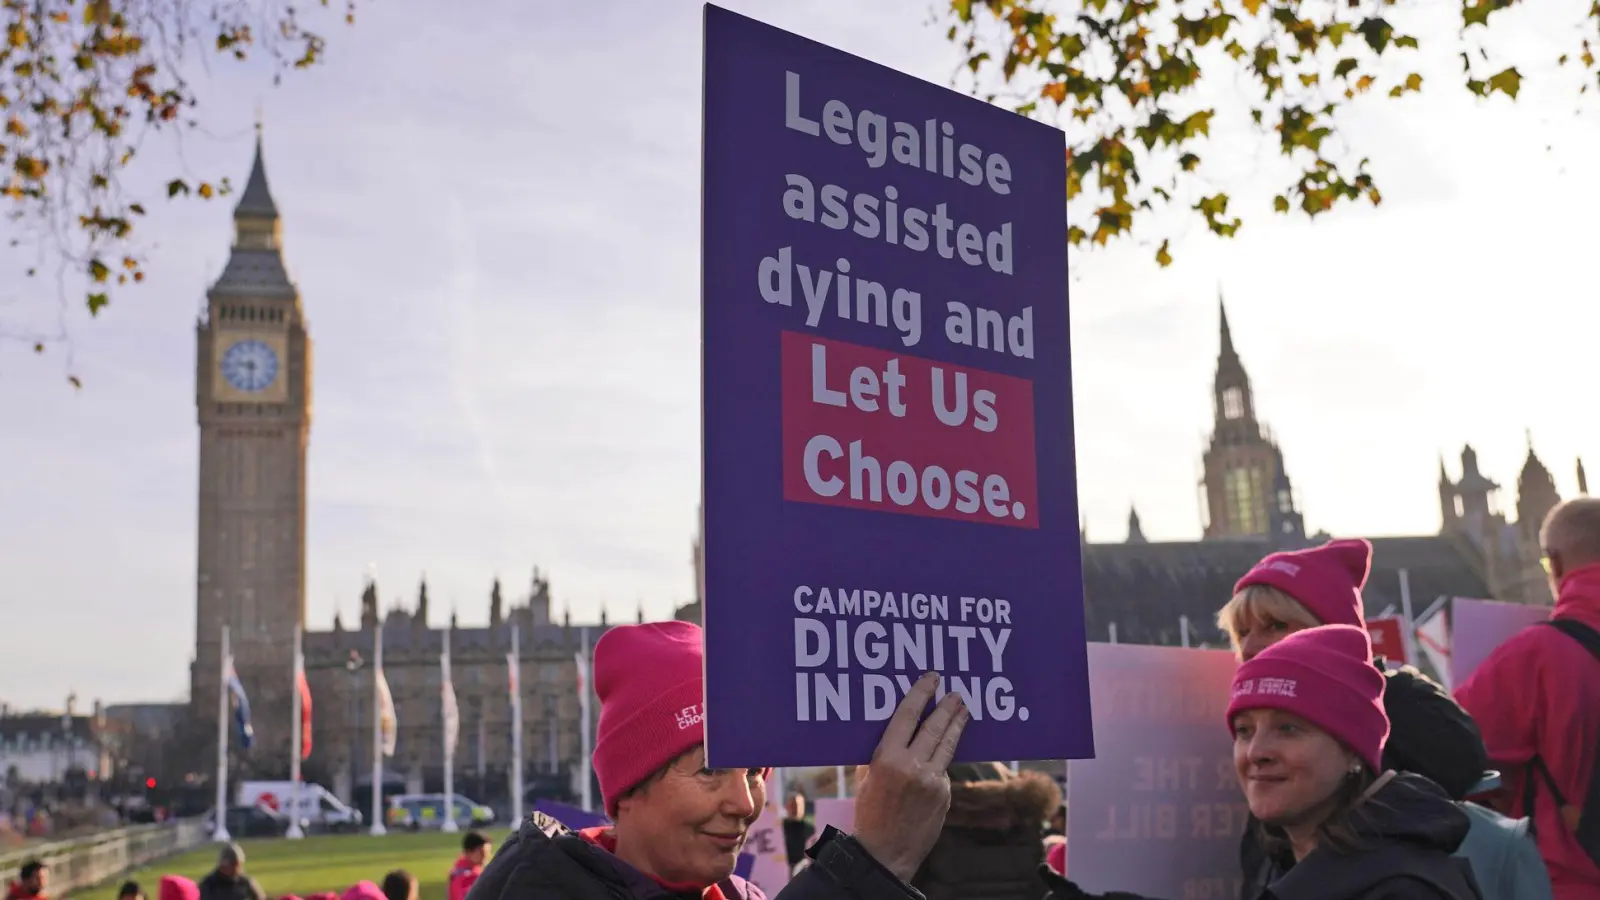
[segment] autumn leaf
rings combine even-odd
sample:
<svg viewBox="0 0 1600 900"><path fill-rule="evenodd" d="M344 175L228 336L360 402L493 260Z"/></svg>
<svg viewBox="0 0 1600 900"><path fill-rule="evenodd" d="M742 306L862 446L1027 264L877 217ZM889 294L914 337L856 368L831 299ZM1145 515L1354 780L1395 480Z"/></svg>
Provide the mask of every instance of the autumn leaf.
<svg viewBox="0 0 1600 900"><path fill-rule="evenodd" d="M214 188L208 183L202 182L199 186L197 192L200 197L204 199L211 199L214 194Z"/></svg>
<svg viewBox="0 0 1600 900"><path fill-rule="evenodd" d="M89 260L88 267L88 273L94 282L102 282L106 281L110 273L110 269L104 262L97 258Z"/></svg>
<svg viewBox="0 0 1600 900"><path fill-rule="evenodd" d="M1163 241L1155 256L1156 261L1159 266L1164 268L1170 266L1173 260L1169 252L1170 240L1163 240Z"/></svg>
<svg viewBox="0 0 1600 900"><path fill-rule="evenodd" d="M109 296L105 293L93 293L88 296L87 304L89 311L92 316L97 316L100 310L109 304Z"/></svg>
<svg viewBox="0 0 1600 900"><path fill-rule="evenodd" d="M1520 90L1521 76L1516 67L1510 67L1490 77L1487 83L1489 92L1500 91L1515 100Z"/></svg>
<svg viewBox="0 0 1600 900"><path fill-rule="evenodd" d="M174 197L181 193L188 194L190 189L186 182L180 179L176 179L169 182L167 186L167 196L170 198Z"/></svg>

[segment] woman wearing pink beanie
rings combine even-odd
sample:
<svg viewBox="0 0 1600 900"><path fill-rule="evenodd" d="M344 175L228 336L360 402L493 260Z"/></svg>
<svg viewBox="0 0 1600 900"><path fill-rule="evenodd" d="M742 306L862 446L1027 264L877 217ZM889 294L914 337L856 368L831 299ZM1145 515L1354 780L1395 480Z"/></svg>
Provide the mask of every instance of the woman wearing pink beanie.
<svg viewBox="0 0 1600 900"><path fill-rule="evenodd" d="M1315 626L1337 624L1365 627L1365 613L1361 593L1371 569L1372 545L1364 539L1342 539L1304 550L1279 552L1266 556L1236 582L1233 596L1217 614L1218 626L1230 637L1237 655L1245 661L1292 632Z"/></svg>
<svg viewBox="0 0 1600 900"><path fill-rule="evenodd" d="M683 621L612 627L594 648L594 685L601 707L592 762L612 825L575 833L538 812L528 817L478 878L467 900L571 900L588 896L619 900L766 900L760 889L732 874L747 833L765 806L767 768L707 769L704 750L703 634L698 626ZM808 852L814 863L795 876L778 896L788 900L918 900L909 883L939 835L951 797L947 770L968 716L958 693L948 693L919 726L921 714L933 699L936 680L926 676L914 686L891 719L857 796L854 836L828 829Z"/></svg>
<svg viewBox="0 0 1600 900"><path fill-rule="evenodd" d="M1436 784L1421 776L1382 771L1382 751L1390 729L1383 705L1385 677L1372 663L1370 638L1363 627L1330 624L1295 632L1241 664L1234 679L1225 721L1234 739L1234 765L1261 840L1271 853L1254 880L1260 896L1284 900L1482 900L1468 863L1451 856L1469 831L1469 819Z"/></svg>

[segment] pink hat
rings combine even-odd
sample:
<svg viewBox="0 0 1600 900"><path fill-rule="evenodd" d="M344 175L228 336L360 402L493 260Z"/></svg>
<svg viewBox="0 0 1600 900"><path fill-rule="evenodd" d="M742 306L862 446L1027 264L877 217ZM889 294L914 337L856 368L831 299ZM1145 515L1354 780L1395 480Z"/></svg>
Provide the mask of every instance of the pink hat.
<svg viewBox="0 0 1600 900"><path fill-rule="evenodd" d="M703 641L701 627L689 622L673 621L613 627L602 636L594 648L594 685L601 707L592 761L608 814L615 815L617 799L676 757L704 742Z"/></svg>
<svg viewBox="0 0 1600 900"><path fill-rule="evenodd" d="M1363 759L1375 772L1382 771L1381 754L1391 728L1383 704L1385 678L1373 664L1370 637L1364 628L1348 625L1325 625L1293 633L1238 667L1226 716L1230 731L1236 713L1252 709L1275 709L1292 713L1321 728Z"/></svg>
<svg viewBox="0 0 1600 900"><path fill-rule="evenodd" d="M192 880L183 876L171 875L165 875L160 878L158 885L158 900L198 900L199 890L197 884Z"/></svg>
<svg viewBox="0 0 1600 900"><path fill-rule="evenodd" d="M385 896L377 885L368 879L358 882L345 891L341 900L386 900Z"/></svg>
<svg viewBox="0 0 1600 900"><path fill-rule="evenodd" d="M1372 545L1365 539L1332 540L1320 546L1303 550L1275 553L1264 558L1235 584L1235 594L1250 585L1268 585L1280 589L1301 603L1323 624L1338 624L1366 627L1361 592L1370 571Z"/></svg>

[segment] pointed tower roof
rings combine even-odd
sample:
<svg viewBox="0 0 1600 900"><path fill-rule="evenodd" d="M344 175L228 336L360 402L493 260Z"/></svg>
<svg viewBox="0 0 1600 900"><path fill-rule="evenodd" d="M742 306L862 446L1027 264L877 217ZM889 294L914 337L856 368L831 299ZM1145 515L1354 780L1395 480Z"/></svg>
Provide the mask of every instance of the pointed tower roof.
<svg viewBox="0 0 1600 900"><path fill-rule="evenodd" d="M1231 330L1226 313L1225 305L1222 293L1219 286L1218 295L1218 300L1220 324L1220 339L1219 362L1227 361L1237 365L1239 358L1232 339Z"/></svg>
<svg viewBox="0 0 1600 900"><path fill-rule="evenodd" d="M1140 519L1135 507L1130 506L1128 525L1127 543L1134 544L1148 543L1143 533Z"/></svg>
<svg viewBox="0 0 1600 900"><path fill-rule="evenodd" d="M263 149L260 123L258 121L254 159L251 171L240 199L235 210L235 216L249 216L267 218L278 218L278 210L272 196L265 171Z"/></svg>
<svg viewBox="0 0 1600 900"><path fill-rule="evenodd" d="M1579 494L1583 496L1588 496L1588 490L1586 472L1580 456L1576 463L1577 486Z"/></svg>

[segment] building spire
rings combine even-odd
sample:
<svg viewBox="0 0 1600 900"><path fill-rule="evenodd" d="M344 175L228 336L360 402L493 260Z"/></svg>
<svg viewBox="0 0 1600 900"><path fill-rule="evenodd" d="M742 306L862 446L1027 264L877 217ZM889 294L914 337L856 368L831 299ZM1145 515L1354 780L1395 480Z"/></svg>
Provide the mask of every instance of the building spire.
<svg viewBox="0 0 1600 900"><path fill-rule="evenodd" d="M245 187L235 211L235 217L252 217L274 219L278 218L278 210L272 197L264 167L262 124L258 114L256 129L255 153L252 168Z"/></svg>
<svg viewBox="0 0 1600 900"><path fill-rule="evenodd" d="M1576 464L1577 483L1579 495L1584 496L1588 495L1586 472L1580 456Z"/></svg>
<svg viewBox="0 0 1600 900"><path fill-rule="evenodd" d="M1222 292L1219 285L1218 292L1218 300L1220 324L1220 346L1219 359L1237 361L1238 356L1234 347Z"/></svg>

